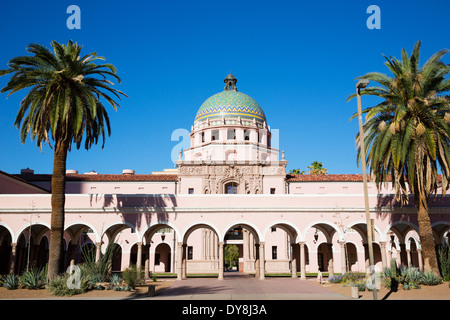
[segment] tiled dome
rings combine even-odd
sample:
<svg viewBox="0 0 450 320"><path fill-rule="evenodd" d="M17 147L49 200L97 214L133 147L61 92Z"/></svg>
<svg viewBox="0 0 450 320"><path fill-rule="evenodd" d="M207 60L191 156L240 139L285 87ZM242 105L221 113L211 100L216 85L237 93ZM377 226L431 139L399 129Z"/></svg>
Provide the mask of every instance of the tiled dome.
<svg viewBox="0 0 450 320"><path fill-rule="evenodd" d="M225 90L214 95L207 99L200 107L196 115L195 122L208 119L227 118L236 118L240 117L243 119L254 119L259 122L263 122L267 120L262 109L254 99L243 93L237 91L235 86L236 80L230 73L224 81L226 83ZM227 84L230 80L232 82Z"/></svg>

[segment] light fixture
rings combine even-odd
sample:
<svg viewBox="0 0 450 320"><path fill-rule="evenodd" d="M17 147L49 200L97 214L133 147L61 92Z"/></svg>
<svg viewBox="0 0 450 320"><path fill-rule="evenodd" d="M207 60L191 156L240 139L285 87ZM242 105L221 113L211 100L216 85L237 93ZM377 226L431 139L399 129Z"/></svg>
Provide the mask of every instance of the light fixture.
<svg viewBox="0 0 450 320"><path fill-rule="evenodd" d="M316 230L314 234L314 241L317 242L319 235L318 234L317 227Z"/></svg>
<svg viewBox="0 0 450 320"><path fill-rule="evenodd" d="M364 88L369 84L369 80L365 79L361 79L357 82L356 87L359 89Z"/></svg>

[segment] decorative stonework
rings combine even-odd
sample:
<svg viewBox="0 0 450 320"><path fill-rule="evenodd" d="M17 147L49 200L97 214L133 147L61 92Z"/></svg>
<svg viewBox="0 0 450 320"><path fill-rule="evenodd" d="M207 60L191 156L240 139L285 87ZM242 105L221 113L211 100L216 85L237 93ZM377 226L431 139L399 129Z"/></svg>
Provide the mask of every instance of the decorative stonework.
<svg viewBox="0 0 450 320"><path fill-rule="evenodd" d="M263 180L264 176L276 176L283 179L286 174L286 163L282 162L274 166L266 166L259 164L246 165L242 164L231 164L227 165L221 164L216 165L203 163L195 164L185 164L179 161L178 165L179 173L179 179L180 185L182 180L187 181L183 178L201 178L202 194L225 194L224 185L230 182L235 182L238 186L238 193L243 194L258 194L262 193Z"/></svg>

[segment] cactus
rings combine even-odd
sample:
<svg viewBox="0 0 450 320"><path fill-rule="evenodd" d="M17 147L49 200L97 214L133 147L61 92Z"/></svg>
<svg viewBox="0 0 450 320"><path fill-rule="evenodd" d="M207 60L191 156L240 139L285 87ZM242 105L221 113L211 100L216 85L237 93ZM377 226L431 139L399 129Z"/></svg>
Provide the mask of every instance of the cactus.
<svg viewBox="0 0 450 320"><path fill-rule="evenodd" d="M391 268L390 267L391 274L391 278L396 278L397 276L397 268L396 261L395 259L391 259L391 264L390 262Z"/></svg>
<svg viewBox="0 0 450 320"><path fill-rule="evenodd" d="M390 287L392 292L396 292L398 288L397 271L396 259L391 259L391 285Z"/></svg>

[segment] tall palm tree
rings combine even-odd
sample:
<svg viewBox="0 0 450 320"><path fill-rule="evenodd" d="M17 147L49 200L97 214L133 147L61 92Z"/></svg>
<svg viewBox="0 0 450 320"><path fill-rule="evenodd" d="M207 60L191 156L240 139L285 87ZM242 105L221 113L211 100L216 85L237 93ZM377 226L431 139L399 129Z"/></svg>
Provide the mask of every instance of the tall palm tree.
<svg viewBox="0 0 450 320"><path fill-rule="evenodd" d="M89 149L92 144L96 144L101 135L103 140L102 149L105 142L105 128L110 136L110 122L105 108L100 99L104 99L116 110L119 105L114 99L126 94L109 86L114 83L108 80L108 75L120 82L116 68L110 64L94 64L95 59L105 59L93 53L80 57L82 46L70 41L65 45L53 41L51 44L53 51L39 44L31 44L26 49L34 56L22 56L11 59L6 70L0 70L0 75L13 74L1 93L9 91L9 95L23 89L31 89L21 102L19 110L14 123L20 130L21 140L23 144L29 134L42 151L42 147L47 142L54 152L53 172L51 182L51 204L52 208L49 253L48 279L60 273L62 264L62 242L64 230L65 178L67 153L71 149L72 141L79 149L84 139L84 148Z"/></svg>
<svg viewBox="0 0 450 320"><path fill-rule="evenodd" d="M432 55L423 66L419 65L421 41L415 43L410 58L404 48L401 53L401 60L385 56L385 64L392 73L393 77L379 72L371 72L357 78L373 81L380 85L360 90L361 95L371 95L383 99L379 104L362 110L367 119L364 128L367 165L374 176L379 190L384 183L392 181L396 199L403 205L409 202L409 195L413 195L418 215L419 234L424 258L424 270L439 274L434 241L428 209L429 197L441 187L444 196L449 186L448 182L450 173L450 99L448 95L450 88L450 81L445 78L450 71L450 67L441 60L448 50L441 50ZM348 97L347 102L357 95L353 94ZM358 161L362 155L358 146ZM351 118L357 117L356 112ZM356 141L359 142L359 133Z"/></svg>
<svg viewBox="0 0 450 320"><path fill-rule="evenodd" d="M311 163L311 165L306 168L309 169L308 174L318 174L322 175L327 174L327 171L329 171L325 168L323 168L323 164L321 162L315 161Z"/></svg>
<svg viewBox="0 0 450 320"><path fill-rule="evenodd" d="M304 173L304 171L300 169L291 169L289 172L289 174L296 174L303 175Z"/></svg>

